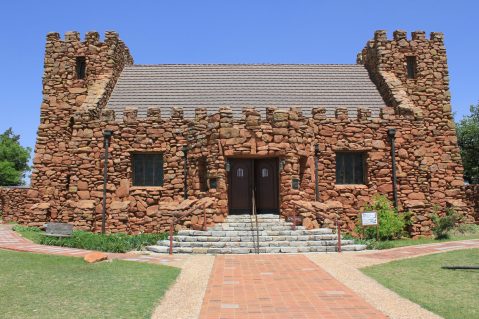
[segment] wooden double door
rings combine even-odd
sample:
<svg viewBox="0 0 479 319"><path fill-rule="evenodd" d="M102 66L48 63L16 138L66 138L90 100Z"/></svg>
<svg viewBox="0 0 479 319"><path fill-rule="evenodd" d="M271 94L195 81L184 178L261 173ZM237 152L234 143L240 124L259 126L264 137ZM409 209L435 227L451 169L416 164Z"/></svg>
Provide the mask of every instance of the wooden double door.
<svg viewBox="0 0 479 319"><path fill-rule="evenodd" d="M229 177L229 190L228 194L229 210L229 214L251 214L253 206L253 195L255 200L256 212L260 214L270 213L279 214L279 197L278 158L264 158L262 159L229 159L230 166Z"/></svg>

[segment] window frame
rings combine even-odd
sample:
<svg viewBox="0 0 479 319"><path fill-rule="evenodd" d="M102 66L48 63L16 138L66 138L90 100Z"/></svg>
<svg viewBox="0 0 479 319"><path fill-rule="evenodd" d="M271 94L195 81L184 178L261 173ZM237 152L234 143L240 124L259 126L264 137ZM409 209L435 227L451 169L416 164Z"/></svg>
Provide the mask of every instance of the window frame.
<svg viewBox="0 0 479 319"><path fill-rule="evenodd" d="M198 177L199 187L199 191L202 192L208 192L210 187L209 188L208 177L208 163L207 158L206 156L202 156L198 158L197 163Z"/></svg>
<svg viewBox="0 0 479 319"><path fill-rule="evenodd" d="M86 78L87 64L86 57L84 56L77 56L75 61L76 63L75 67L76 75L76 79L80 80L84 80Z"/></svg>
<svg viewBox="0 0 479 319"><path fill-rule="evenodd" d="M162 187L164 184L164 154L161 152L135 152L131 154L131 169L132 175L131 182L133 187ZM145 158L150 157L159 156L159 163L157 167L160 169L158 177L159 180L157 184L155 184L155 180L153 176L153 183L147 183L146 174L147 169L144 167L148 164L145 163ZM144 172L143 181L141 184L137 179L137 168L136 161L135 157L143 157L143 168ZM155 176L154 172L152 175Z"/></svg>
<svg viewBox="0 0 479 319"><path fill-rule="evenodd" d="M368 181L368 176L367 161L368 153L365 151L335 151L335 181L336 185L367 185ZM355 175L355 168L358 163L354 160L352 164L348 164L353 168L352 173L353 175L348 178L346 168L346 160L348 155L353 156L361 155L360 161L361 165L360 171L362 175L360 180L356 182ZM338 178L341 173L340 170L341 168L345 174L340 178ZM342 163L339 163L339 161L342 157ZM357 157L349 157L354 159Z"/></svg>
<svg viewBox="0 0 479 319"><path fill-rule="evenodd" d="M412 80L417 78L417 57L415 56L406 56L406 67L407 79Z"/></svg>

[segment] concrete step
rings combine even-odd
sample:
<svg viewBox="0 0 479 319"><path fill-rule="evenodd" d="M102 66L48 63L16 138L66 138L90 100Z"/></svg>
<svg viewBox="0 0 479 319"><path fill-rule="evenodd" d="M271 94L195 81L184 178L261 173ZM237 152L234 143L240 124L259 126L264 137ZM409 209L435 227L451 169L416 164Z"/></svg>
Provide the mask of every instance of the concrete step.
<svg viewBox="0 0 479 319"><path fill-rule="evenodd" d="M222 226L216 226L207 230L214 231L224 231L228 230L233 231L252 231L252 230L256 231L256 229L261 230L292 230L291 226L278 225L270 226L259 225L258 227L254 226L255 227L249 226L236 227L232 227L229 225L226 225ZM305 228L301 226L296 227L297 230L305 230Z"/></svg>
<svg viewBox="0 0 479 319"><path fill-rule="evenodd" d="M236 227L241 226L245 227L249 226L249 227L257 225L255 221L251 222L235 221L226 221L221 224L216 224L215 227L218 226L222 226L227 225ZM258 221L258 224L261 225L274 226L279 225L292 226L292 222L280 221Z"/></svg>
<svg viewBox="0 0 479 319"><path fill-rule="evenodd" d="M256 230L242 231L233 231L229 230L213 231L209 230L205 231L195 230L180 230L177 235L184 236L214 236L216 237L243 236L251 235L253 232L256 236ZM260 230L259 233L260 236L285 236L289 235L298 236L303 235L326 234L333 234L332 230L327 228L317 228L319 229L303 230L305 229L295 230Z"/></svg>
<svg viewBox="0 0 479 319"><path fill-rule="evenodd" d="M251 234L248 236L230 236L226 237L208 236L188 236L180 235L174 236L174 240L180 242L230 242L251 241L256 240L256 237ZM337 234L323 234L317 235L311 234L313 235L304 235L294 236L290 235L284 236L260 236L259 241L309 241L332 240L337 240Z"/></svg>
<svg viewBox="0 0 479 319"><path fill-rule="evenodd" d="M197 247L199 248L185 247L173 247L173 253L185 253L208 254L248 254L256 252L255 248L244 247L236 248L205 248ZM304 247L259 247L259 253L296 253L319 252L333 252L337 251L337 246L308 246ZM147 250L158 253L169 253L169 247L159 246L148 246ZM349 245L341 247L343 251L358 251L363 250L367 247L364 245Z"/></svg>
<svg viewBox="0 0 479 319"><path fill-rule="evenodd" d="M231 216L231 215L226 218L226 222L251 222L251 220L255 220L257 219L253 216L249 215L239 215ZM281 217L277 215L257 215L257 218L259 222L264 221L284 221L284 218Z"/></svg>
<svg viewBox="0 0 479 319"><path fill-rule="evenodd" d="M251 241L229 242L206 242L202 241L196 242L187 242L173 241L173 247L194 247L217 248L226 248L247 247L252 248L256 247L255 242ZM259 244L260 247L296 247L319 246L337 246L337 240L304 241L289 241L286 240L282 241L260 241ZM157 243L158 247L159 246L169 247L169 240L162 240ZM346 246L354 244L353 240L343 240L341 244Z"/></svg>

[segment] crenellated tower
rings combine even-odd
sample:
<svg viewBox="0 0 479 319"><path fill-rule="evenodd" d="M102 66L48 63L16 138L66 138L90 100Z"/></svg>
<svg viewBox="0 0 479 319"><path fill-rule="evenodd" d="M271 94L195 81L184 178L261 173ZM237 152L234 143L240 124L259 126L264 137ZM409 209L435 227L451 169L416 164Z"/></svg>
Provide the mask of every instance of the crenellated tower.
<svg viewBox="0 0 479 319"><path fill-rule="evenodd" d="M424 200L432 205L448 206L460 206L462 210L466 209L461 201L461 188L464 184L462 167L450 102L449 77L443 32L431 32L428 38L423 30L412 32L409 39L405 31L399 30L393 31L393 39L388 39L386 31L379 30L374 33L374 39L367 42L366 46L358 56L357 62L366 66L372 80L377 86L387 105L394 108L396 114L412 120L417 128L409 135L401 137L398 142L403 143L409 141L415 142L404 146L406 154L403 161L420 159L415 183L420 186L420 191L414 190L414 196L408 197L416 200Z"/></svg>
<svg viewBox="0 0 479 319"><path fill-rule="evenodd" d="M82 42L78 32L67 32L61 40L59 33L48 33L46 41L43 82L43 97L41 107L41 115L35 151L31 181L32 187L50 185L47 189L42 189L44 202L64 198L63 193L68 191L70 181L69 168L72 162L72 158L70 141L73 130L75 112L88 109L95 110L103 109L124 66L133 64L133 60L127 47L115 32L107 31L102 42L97 32L87 32Z"/></svg>

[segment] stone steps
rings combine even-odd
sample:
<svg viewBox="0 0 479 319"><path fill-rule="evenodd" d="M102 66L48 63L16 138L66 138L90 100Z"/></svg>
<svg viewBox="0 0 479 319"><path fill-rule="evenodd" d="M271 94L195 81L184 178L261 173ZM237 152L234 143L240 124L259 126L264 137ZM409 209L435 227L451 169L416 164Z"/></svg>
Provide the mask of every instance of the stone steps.
<svg viewBox="0 0 479 319"><path fill-rule="evenodd" d="M222 236L251 236L253 233L256 237L256 230L242 230L244 231L229 230L213 231L209 230L205 231L193 230L180 230L178 233L179 236L211 236L215 237ZM333 234L331 229L319 228L320 229L302 230L293 230L289 229L285 230L260 230L259 233L260 236L281 236L294 235L298 236L300 235L329 234Z"/></svg>
<svg viewBox="0 0 479 319"><path fill-rule="evenodd" d="M259 233L259 253L291 253L314 252L333 252L337 250L337 235L331 229L325 228L307 230L301 226L297 226L293 231L291 222L287 222L275 215L258 215L258 223L249 215L235 215L227 217L224 223L216 225L205 231L195 230L182 230L174 237L173 246L173 253L197 253L220 254L242 254L255 253L257 236ZM169 253L169 240L160 240L157 245L147 247L148 250L159 253ZM342 240L342 250L347 251L364 250L366 245L355 245L352 240Z"/></svg>
<svg viewBox="0 0 479 319"><path fill-rule="evenodd" d="M238 241L240 242L232 241L202 242L175 241L173 243L173 247L185 247L228 248L244 247L255 248L255 242L251 241ZM261 241L260 239L259 246L262 247L289 247L312 246L337 246L337 240L304 241L293 241L281 240ZM162 240L158 242L159 246L169 246L169 240ZM341 245L351 245L355 242L351 240L343 240Z"/></svg>
<svg viewBox="0 0 479 319"><path fill-rule="evenodd" d="M214 248L192 247L173 247L173 253L185 253L208 254L244 254L255 253L257 249L248 247L226 248ZM297 253L320 252L337 252L337 246L303 246L301 247L259 247L259 253ZM161 246L149 246L147 250L158 253L169 253L169 247ZM342 251L360 251L365 249L365 245L347 245L342 247Z"/></svg>
<svg viewBox="0 0 479 319"><path fill-rule="evenodd" d="M182 242L230 242L251 241L256 240L256 236L252 236L251 232L249 236L227 236L223 237L211 236L174 236L175 241ZM293 235L264 236L260 235L260 242L263 241L309 241L332 240L337 240L337 234L326 234L316 235L306 234L308 235L303 235L291 236Z"/></svg>

